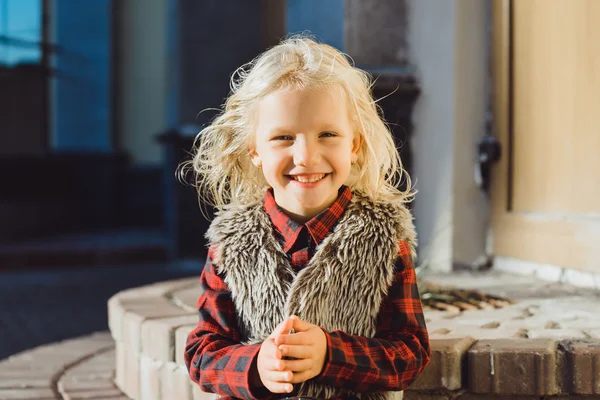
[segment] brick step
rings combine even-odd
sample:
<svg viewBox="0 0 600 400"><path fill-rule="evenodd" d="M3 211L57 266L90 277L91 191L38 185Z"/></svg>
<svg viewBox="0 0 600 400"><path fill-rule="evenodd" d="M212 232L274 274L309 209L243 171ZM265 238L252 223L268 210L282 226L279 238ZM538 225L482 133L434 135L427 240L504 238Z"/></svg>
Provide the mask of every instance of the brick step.
<svg viewBox="0 0 600 400"><path fill-rule="evenodd" d="M166 261L168 257L166 236L160 232L152 231L116 231L102 233L70 235L40 239L18 243L0 244L0 269L18 269L32 267L60 267L131 264L144 263L158 263Z"/></svg>
<svg viewBox="0 0 600 400"><path fill-rule="evenodd" d="M425 316L431 336L432 360L420 377L404 393L404 400L596 400L600 399L600 322L597 318L600 300L595 293L581 289L520 278L507 274L488 273L468 276L429 276L427 280L443 286L455 280L463 288L476 287L487 293L512 298L517 303L503 308L486 310L468 310L457 313L426 310ZM133 399L211 399L213 395L200 392L197 386L191 385L183 360L186 337L197 323L196 301L203 290L197 277L163 282L116 293L109 301L109 328L116 343L117 364L115 383Z"/></svg>

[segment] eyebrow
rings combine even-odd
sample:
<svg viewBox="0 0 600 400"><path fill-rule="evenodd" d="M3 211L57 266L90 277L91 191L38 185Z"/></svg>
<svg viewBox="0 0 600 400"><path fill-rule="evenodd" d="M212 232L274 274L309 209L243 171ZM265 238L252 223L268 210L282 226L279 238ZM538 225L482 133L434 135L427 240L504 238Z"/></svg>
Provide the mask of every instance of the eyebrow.
<svg viewBox="0 0 600 400"><path fill-rule="evenodd" d="M299 133L293 130L283 127L276 127L267 131L269 135L283 135L295 134ZM336 126L329 124L318 127L320 128L318 130L319 133L324 132L339 132L342 130L340 126Z"/></svg>
<svg viewBox="0 0 600 400"><path fill-rule="evenodd" d="M291 134L295 133L291 130L286 128L280 127L276 127L272 129L270 129L267 131L269 135L273 135L278 134L276 135L287 134Z"/></svg>

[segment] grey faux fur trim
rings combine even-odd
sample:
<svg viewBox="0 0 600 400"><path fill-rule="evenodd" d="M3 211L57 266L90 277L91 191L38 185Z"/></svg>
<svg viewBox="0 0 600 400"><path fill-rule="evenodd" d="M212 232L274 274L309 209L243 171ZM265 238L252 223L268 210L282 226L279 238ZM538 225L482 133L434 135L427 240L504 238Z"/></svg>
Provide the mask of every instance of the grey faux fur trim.
<svg viewBox="0 0 600 400"><path fill-rule="evenodd" d="M414 255L416 240L411 214L401 202L379 201L375 203L365 197L355 193L343 216L339 220L334 229L316 249L314 256L306 267L296 274L290 264L285 253L273 234L273 227L261 201L245 206L233 207L219 213L205 235L217 248L213 263L230 288L239 319L238 323L247 343L262 343L285 317L295 315L328 331L341 330L349 334L372 337L376 334L377 314L392 282L399 241L408 240ZM351 391L322 385L309 381L301 386L300 394L321 398L327 398ZM389 396L385 393L353 393L364 399L383 399Z"/></svg>

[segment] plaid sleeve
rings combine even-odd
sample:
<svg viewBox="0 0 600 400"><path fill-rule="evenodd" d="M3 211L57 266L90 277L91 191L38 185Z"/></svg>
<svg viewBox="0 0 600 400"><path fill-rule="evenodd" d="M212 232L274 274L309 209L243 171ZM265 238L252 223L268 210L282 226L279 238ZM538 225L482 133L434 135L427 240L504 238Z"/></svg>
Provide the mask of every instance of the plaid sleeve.
<svg viewBox="0 0 600 400"><path fill-rule="evenodd" d="M416 279L416 275L413 267L408 243L401 241L399 256L396 263L394 280L380 309L376 336L372 338L349 335L341 331L325 332L328 346L326 361L322 373L314 379L321 383L351 389L359 392L404 390L415 380L429 362L430 356L429 338L426 326Z"/></svg>
<svg viewBox="0 0 600 400"><path fill-rule="evenodd" d="M184 360L192 380L199 385L202 391L216 393L222 396L246 399L267 398L270 393L265 387L253 387L250 374L256 372L256 360L261 345L240 345L240 333L237 324L236 313L230 291L223 279L215 271L212 261L213 249L210 249L205 266L200 279L203 291L198 300L197 304L199 319L198 325L188 336L185 348Z"/></svg>

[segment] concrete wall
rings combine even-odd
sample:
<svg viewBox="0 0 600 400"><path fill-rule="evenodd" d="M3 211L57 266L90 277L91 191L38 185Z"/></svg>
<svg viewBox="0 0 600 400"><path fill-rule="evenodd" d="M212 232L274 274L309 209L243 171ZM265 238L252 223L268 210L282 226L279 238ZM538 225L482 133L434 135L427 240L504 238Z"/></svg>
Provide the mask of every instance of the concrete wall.
<svg viewBox="0 0 600 400"><path fill-rule="evenodd" d="M416 199L414 211L420 242L419 252L421 260L426 260L433 269L441 271L451 271L453 263L470 264L484 252L487 227L487 206L485 198L476 188L473 179L476 140L484 133L484 122L486 100L485 81L486 68L485 27L485 0L408 0L409 26L408 30L409 58L415 66L422 93L415 106L413 144L415 164L413 178L419 191Z"/></svg>
<svg viewBox="0 0 600 400"><path fill-rule="evenodd" d="M345 0L345 50L361 68L370 69L392 68L405 67L408 61L406 47L407 5L404 0Z"/></svg>
<svg viewBox="0 0 600 400"><path fill-rule="evenodd" d="M129 0L121 2L122 11L119 29L121 33L118 70L120 92L117 99L119 110L118 130L121 148L130 154L136 164L151 164L160 162L161 150L154 137L168 126L168 91L167 22L168 0Z"/></svg>
<svg viewBox="0 0 600 400"><path fill-rule="evenodd" d="M122 8L119 82L122 94L119 98L119 132L121 147L132 155L135 164L157 164L162 159L160 147L156 141L156 135L168 128L185 124L198 126L196 132L216 115L210 108L219 108L228 94L230 75L241 65L250 61L263 50L261 42L261 3L236 0L225 2L214 0L128 0L120 3Z"/></svg>
<svg viewBox="0 0 600 400"><path fill-rule="evenodd" d="M485 132L485 117L489 102L488 93L489 77L488 57L490 50L489 44L488 15L490 2L486 0L458 0L457 5L455 79L456 90L455 95L455 125L453 170L453 260L456 265L471 265L485 250L487 231L489 227L489 203L484 193L479 190L474 179L474 166L476 158L476 144Z"/></svg>

